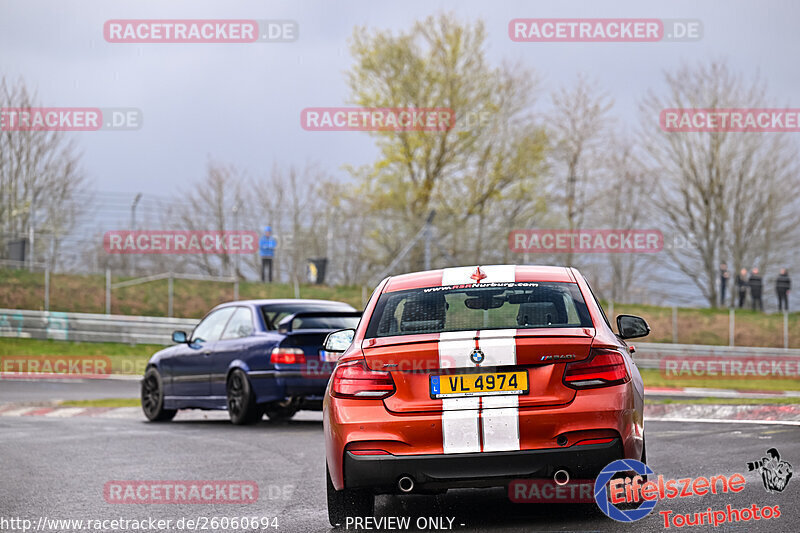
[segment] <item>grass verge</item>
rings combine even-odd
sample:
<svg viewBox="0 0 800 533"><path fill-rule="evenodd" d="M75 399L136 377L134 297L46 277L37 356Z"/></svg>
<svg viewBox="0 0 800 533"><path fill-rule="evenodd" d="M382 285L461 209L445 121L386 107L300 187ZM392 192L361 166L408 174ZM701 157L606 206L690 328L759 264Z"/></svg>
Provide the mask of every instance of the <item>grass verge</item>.
<svg viewBox="0 0 800 533"><path fill-rule="evenodd" d="M777 379L719 378L682 378L666 377L657 369L639 369L646 387L657 388L680 388L689 387L760 391L793 391L800 390L800 379L785 378Z"/></svg>
<svg viewBox="0 0 800 533"><path fill-rule="evenodd" d="M142 375L149 359L155 352L161 350L165 346L144 344L134 345L118 343L93 343L66 341L13 338L2 337L0 341L0 371L12 371L18 367L4 365L3 361L11 358L28 357L56 357L65 359L96 356L101 357L108 357L111 363L111 374Z"/></svg>

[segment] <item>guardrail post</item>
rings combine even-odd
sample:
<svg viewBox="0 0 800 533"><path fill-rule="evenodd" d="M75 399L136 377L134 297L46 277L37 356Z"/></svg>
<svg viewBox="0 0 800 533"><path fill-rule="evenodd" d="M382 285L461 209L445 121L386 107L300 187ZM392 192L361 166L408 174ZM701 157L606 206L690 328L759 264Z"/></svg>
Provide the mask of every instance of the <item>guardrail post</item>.
<svg viewBox="0 0 800 533"><path fill-rule="evenodd" d="M735 308L731 307L729 310L729 346L735 346Z"/></svg>
<svg viewBox="0 0 800 533"><path fill-rule="evenodd" d="M362 285L361 290L361 294L362 308L365 308L367 303L367 289L365 285Z"/></svg>
<svg viewBox="0 0 800 533"><path fill-rule="evenodd" d="M105 306L107 315L111 313L111 272L109 268L106 268L106 291Z"/></svg>
<svg viewBox="0 0 800 533"><path fill-rule="evenodd" d="M784 349L789 349L789 340L788 317L788 310L784 310L783 317L783 322L784 344Z"/></svg>
<svg viewBox="0 0 800 533"><path fill-rule="evenodd" d="M677 345L678 341L678 310L676 306L672 306L672 338L673 338L672 342Z"/></svg>
<svg viewBox="0 0 800 533"><path fill-rule="evenodd" d="M296 276L295 276L293 281L294 285L294 298L299 300L300 296L299 284Z"/></svg>
<svg viewBox="0 0 800 533"><path fill-rule="evenodd" d="M239 282L238 278L234 280L234 300L239 300Z"/></svg>
<svg viewBox="0 0 800 533"><path fill-rule="evenodd" d="M48 265L45 269L44 286L44 310L49 312L49 303L50 281L50 270Z"/></svg>
<svg viewBox="0 0 800 533"><path fill-rule="evenodd" d="M614 316L614 304L613 300L610 300L609 303L609 317L608 317L611 321L613 323L615 319Z"/></svg>
<svg viewBox="0 0 800 533"><path fill-rule="evenodd" d="M170 271L168 279L168 317L173 317L173 299L174 291L173 280L173 276Z"/></svg>

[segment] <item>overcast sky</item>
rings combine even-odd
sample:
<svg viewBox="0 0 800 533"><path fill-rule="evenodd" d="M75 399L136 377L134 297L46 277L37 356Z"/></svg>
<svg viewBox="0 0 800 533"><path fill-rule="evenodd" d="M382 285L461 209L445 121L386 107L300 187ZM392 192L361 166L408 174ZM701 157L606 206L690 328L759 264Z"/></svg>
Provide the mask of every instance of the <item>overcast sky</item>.
<svg viewBox="0 0 800 533"><path fill-rule="evenodd" d="M332 174L344 177L341 165L366 163L376 155L371 138L364 132L305 132L300 126L300 111L306 107L346 105L348 94L344 74L351 64L347 41L357 25L398 31L409 28L414 21L443 11L456 13L463 21L484 20L488 33L487 52L493 61L519 62L539 74L544 92L573 81L580 72L595 80L615 99L615 114L631 124L637 117L636 104L648 88L661 89L663 72L686 62L726 59L730 65L748 75L759 73L767 83L776 104L800 107L800 62L796 60L800 44L798 1L628 1L605 2L459 1L345 2L301 1L138 1L0 0L0 73L13 79L19 77L37 91L42 106L136 107L142 110L145 125L136 132L105 131L72 133L82 150L85 170L101 191L173 194L203 176L208 158L235 164L251 173L266 171L275 163L286 165L315 161ZM511 18L546 18L636 17L701 19L705 28L702 41L685 43L515 43L507 35ZM148 19L213 18L290 19L299 23L299 39L291 43L213 44L111 44L103 39L103 24L107 19Z"/></svg>

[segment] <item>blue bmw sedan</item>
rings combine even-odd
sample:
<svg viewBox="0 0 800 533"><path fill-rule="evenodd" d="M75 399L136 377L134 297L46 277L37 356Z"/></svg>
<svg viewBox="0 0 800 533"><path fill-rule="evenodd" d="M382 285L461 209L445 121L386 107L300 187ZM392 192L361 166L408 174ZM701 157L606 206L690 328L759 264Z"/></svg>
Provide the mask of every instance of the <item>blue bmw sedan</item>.
<svg viewBox="0 0 800 533"><path fill-rule="evenodd" d="M141 388L142 409L150 421L170 421L179 409L201 409L228 410L232 423L240 425L256 422L265 414L272 420L290 419L300 409L320 410L326 386L338 354L329 354L321 348L325 338L331 331L356 327L361 314L348 304L333 301L292 299L288 300L251 300L224 303L211 310L189 335L181 331L174 332L172 339L177 344L154 354L148 362Z"/></svg>

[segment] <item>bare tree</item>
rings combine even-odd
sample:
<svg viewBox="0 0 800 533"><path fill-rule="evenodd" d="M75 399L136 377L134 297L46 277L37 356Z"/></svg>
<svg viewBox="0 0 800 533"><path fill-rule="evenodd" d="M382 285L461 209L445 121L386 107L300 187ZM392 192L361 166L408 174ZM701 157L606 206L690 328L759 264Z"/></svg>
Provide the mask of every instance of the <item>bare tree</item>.
<svg viewBox="0 0 800 533"><path fill-rule="evenodd" d="M357 193L376 219L365 237L375 262L386 266L416 236L432 211L438 213L434 221L441 235L447 235L449 240L461 236L461 242L447 247L451 251L431 249L437 257L453 256L474 262L484 256L484 246L493 239L487 232L498 217L488 214L498 205L496 201L516 180L531 180L537 177L546 142L533 121L523 119L531 100L532 86L528 73L492 65L485 51L486 32L482 22L462 24L451 14L441 14L416 23L410 30L396 34L386 31L369 32L364 28L355 29L351 49L355 62L348 74L352 102L360 106L379 108L444 108L452 110L457 118L455 127L438 131L384 131L372 133L381 154L373 164L351 171L359 186ZM417 270L424 266L423 246L416 246L409 251L404 267ZM480 117L508 117L509 125L497 119L484 124ZM504 237L493 251L506 247ZM471 243L465 254L465 242Z"/></svg>
<svg viewBox="0 0 800 533"><path fill-rule="evenodd" d="M0 130L0 214L1 244L11 239L28 238L37 235L48 235L48 241L36 240L32 251L34 258L47 257L51 268L55 268L62 238L74 227L79 210L83 206L75 197L87 191L87 180L80 168L80 157L73 142L67 140L62 132L50 131L15 130L4 126ZM11 108L29 109L35 106L36 95L30 93L22 81L14 83L2 78L0 82L0 109ZM5 124L4 110L0 120Z"/></svg>
<svg viewBox="0 0 800 533"><path fill-rule="evenodd" d="M798 179L795 147L784 134L748 132L665 132L658 125L661 110L669 108L699 108L710 109L766 107L765 86L757 80L748 82L722 62L693 67L685 66L665 75L666 96L659 96L651 92L642 103L642 139L649 155L648 165L654 178L655 206L667 232L680 237L681 242L693 245L664 248L671 260L699 289L711 306L719 304L716 282L718 263L729 258L734 270L759 264L763 271L785 249L787 242L797 242L797 228L792 211L800 185Z"/></svg>
<svg viewBox="0 0 800 533"><path fill-rule="evenodd" d="M330 181L329 177L314 164L309 163L301 169L291 165L287 170L275 165L270 173L254 181L252 185L255 192L248 207L251 220L263 221L260 225L270 224L277 241L275 265L278 272L286 272L289 281L304 281L307 260L316 257L323 257L329 248L328 243L329 234L327 223L331 221L331 212L327 203L330 199L324 189Z"/></svg>
<svg viewBox="0 0 800 533"><path fill-rule="evenodd" d="M245 178L243 173L231 165L226 165L212 161L208 163L206 177L191 189L189 194L182 193L175 201L174 213L171 213L172 224L177 228L192 231L217 231L221 232L236 230L236 217L241 216L236 212L245 202L242 188ZM234 261L232 255L223 253L215 254L187 254L183 259L187 265L209 275L221 276L234 274Z"/></svg>
<svg viewBox="0 0 800 533"><path fill-rule="evenodd" d="M608 173L604 183L604 201L592 210L588 216L600 226L624 230L652 229L653 223L647 208L651 201L651 177L642 163L635 144L629 139L614 138L609 144L609 148L605 163ZM648 253L613 253L607 254L610 288L604 293L613 302L629 302L635 300L637 287L643 286L651 267L655 264L654 256Z"/></svg>
<svg viewBox="0 0 800 533"><path fill-rule="evenodd" d="M461 168L450 178L443 180L435 195L438 217L437 228L443 233L451 236L451 247L446 251L452 262L476 264L508 260L508 235L511 230L524 226L545 211L544 195L539 192L543 187L542 181L546 168L547 138L543 127L537 123L531 111L536 90L533 74L520 68L504 66L499 70L503 73L494 95L496 110L470 127L482 130L476 137L472 156L463 159Z"/></svg>
<svg viewBox="0 0 800 533"><path fill-rule="evenodd" d="M548 118L548 133L551 137L552 149L551 156L554 179L550 193L555 202L562 204L563 214L568 229L573 231L582 228L585 214L590 210L594 195L593 188L604 170L602 164L605 155L604 151L610 149L607 143L610 123L609 113L614 103L605 93L597 91L594 84L581 75L573 87L563 87L552 94L553 109ZM575 260L573 253L567 253L565 263L571 266Z"/></svg>

